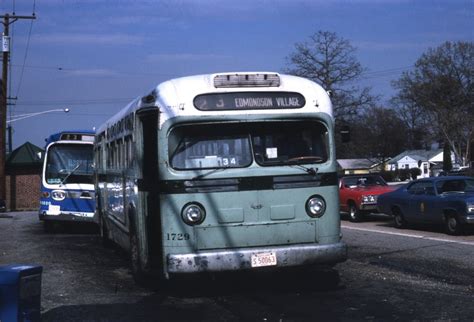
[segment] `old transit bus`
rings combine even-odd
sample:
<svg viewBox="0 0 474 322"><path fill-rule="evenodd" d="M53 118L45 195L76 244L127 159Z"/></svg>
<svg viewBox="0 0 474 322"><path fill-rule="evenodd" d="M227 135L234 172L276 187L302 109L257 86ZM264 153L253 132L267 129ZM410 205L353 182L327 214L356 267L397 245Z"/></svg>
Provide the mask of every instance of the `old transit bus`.
<svg viewBox="0 0 474 322"><path fill-rule="evenodd" d="M56 223L75 221L95 222L95 196L93 180L93 153L94 131L81 130L79 131L64 131L50 135L46 140L45 154L42 172L39 215L39 219L44 221L45 231L53 231Z"/></svg>
<svg viewBox="0 0 474 322"><path fill-rule="evenodd" d="M276 269L316 265L331 266L346 259L347 249L341 239L332 106L327 93L316 83L302 78L274 73L253 73L229 73L184 77L163 82L146 95L136 99L100 127L96 132L95 159L97 174L96 185L99 219L104 242L113 241L130 252L132 271L137 283L153 272L166 279L175 274L245 270Z"/></svg>

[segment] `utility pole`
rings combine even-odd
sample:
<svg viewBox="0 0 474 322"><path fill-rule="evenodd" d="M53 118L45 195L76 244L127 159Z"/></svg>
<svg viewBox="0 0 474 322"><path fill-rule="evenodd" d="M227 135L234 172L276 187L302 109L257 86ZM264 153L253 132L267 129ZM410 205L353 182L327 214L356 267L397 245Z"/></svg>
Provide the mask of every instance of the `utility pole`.
<svg viewBox="0 0 474 322"><path fill-rule="evenodd" d="M12 15L8 14L0 15L0 18L3 18L3 22L4 30L2 40L3 61L0 103L0 200L6 200L6 175L5 171L6 153L6 125L8 98L7 83L8 85L8 68L10 49L9 26L20 19L36 19L36 15L26 16L18 16L13 13Z"/></svg>

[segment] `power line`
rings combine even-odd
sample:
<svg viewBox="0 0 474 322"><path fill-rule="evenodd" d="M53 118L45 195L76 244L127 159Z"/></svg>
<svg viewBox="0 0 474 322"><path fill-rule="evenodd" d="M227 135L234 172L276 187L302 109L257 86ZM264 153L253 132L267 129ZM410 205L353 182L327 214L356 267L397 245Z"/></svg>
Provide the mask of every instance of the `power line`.
<svg viewBox="0 0 474 322"><path fill-rule="evenodd" d="M29 65L25 65L25 68L29 69L33 69L48 70L59 72L79 72L83 70L84 69L74 68L67 68L59 66L45 66ZM125 72L117 72L117 77L121 77L122 75L133 76L156 76L177 77L184 76L184 74L168 73L147 73ZM21 65L13 64L11 65L14 67L22 67Z"/></svg>
<svg viewBox="0 0 474 322"><path fill-rule="evenodd" d="M413 68L413 65L409 66L401 67L387 69L383 70L367 72L361 74L361 79L368 79L384 77L390 76L396 73L398 74L399 73L410 69Z"/></svg>
<svg viewBox="0 0 474 322"><path fill-rule="evenodd" d="M30 21L30 26L28 35L26 48L22 66L19 80L16 97L18 98L21 87L23 79L24 72L27 58L29 50L31 36L33 24L34 19Z"/></svg>
<svg viewBox="0 0 474 322"><path fill-rule="evenodd" d="M19 107L24 106L40 106L63 105L91 105L104 104L111 105L130 102L137 97L124 97L118 98L114 98L104 98L86 99L78 100L74 99L56 100L44 100L40 101L36 100L32 101L25 101L17 102L15 105ZM382 70L372 71L367 72L363 73L360 79L370 79L390 76L390 75L413 68L413 66L405 66L401 67L396 67ZM66 70L74 70L59 67L47 66L29 66L25 65L25 67L43 69ZM145 75L151 75L150 73Z"/></svg>
<svg viewBox="0 0 474 322"><path fill-rule="evenodd" d="M126 103L131 101L137 97L129 98L103 98L97 99L75 100L48 100L40 101L36 100L32 101L22 101L17 103L16 106L33 106L56 105L86 105L107 104Z"/></svg>

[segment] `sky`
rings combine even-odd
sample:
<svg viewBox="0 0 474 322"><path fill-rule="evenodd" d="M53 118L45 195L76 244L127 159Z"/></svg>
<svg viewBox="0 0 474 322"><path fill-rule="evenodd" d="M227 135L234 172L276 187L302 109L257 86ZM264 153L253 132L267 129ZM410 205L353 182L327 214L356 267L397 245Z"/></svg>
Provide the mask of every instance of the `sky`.
<svg viewBox="0 0 474 322"><path fill-rule="evenodd" d="M391 85L403 72L412 69L417 59L430 48L435 48L446 41L474 41L474 0L215 0L0 0L1 15L16 13L19 17L35 14L36 20L18 20L9 26L12 42L8 88L11 99L7 114L13 131L13 149L28 141L43 148L47 136L60 130L97 128L132 100L146 93L161 82L172 78L205 73L245 71L270 71L281 72L288 66L288 57L295 52L295 44L309 41L310 36L320 30L334 32L357 48L356 57L366 70L357 85L370 86L372 94L380 96L380 105L386 105L395 92ZM25 114L26 118L14 120Z"/></svg>

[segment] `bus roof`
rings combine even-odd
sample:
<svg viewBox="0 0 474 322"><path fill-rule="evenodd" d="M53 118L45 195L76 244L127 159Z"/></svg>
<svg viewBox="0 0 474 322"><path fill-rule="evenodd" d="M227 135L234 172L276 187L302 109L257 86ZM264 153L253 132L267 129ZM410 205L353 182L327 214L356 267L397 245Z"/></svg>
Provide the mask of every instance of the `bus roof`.
<svg viewBox="0 0 474 322"><path fill-rule="evenodd" d="M143 97L138 97L121 110L98 129L97 133L101 133L135 111L155 108L160 110L160 126L169 119L180 116L228 115L269 114L274 114L277 109L252 109L204 111L194 107L194 99L200 94L247 92L278 92L301 93L305 99L305 105L297 109L278 109L278 113L282 114L309 113L324 113L333 117L332 106L328 93L318 84L305 78L289 75L280 74L273 72L233 72L190 76L172 79L159 84ZM264 75L279 79L268 86L264 84L235 82L229 85L217 83L216 79L221 78L226 79L238 77L245 80L247 75L263 80Z"/></svg>

